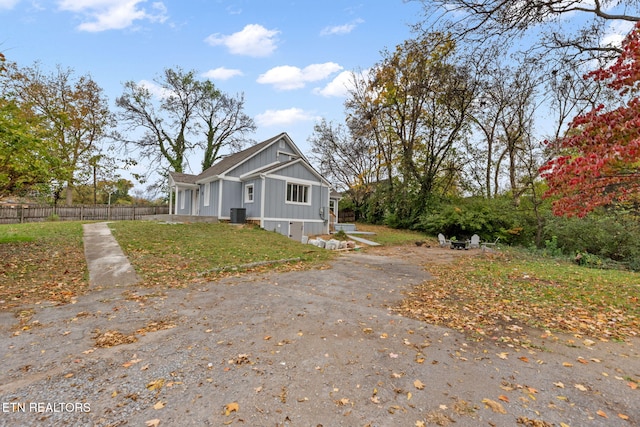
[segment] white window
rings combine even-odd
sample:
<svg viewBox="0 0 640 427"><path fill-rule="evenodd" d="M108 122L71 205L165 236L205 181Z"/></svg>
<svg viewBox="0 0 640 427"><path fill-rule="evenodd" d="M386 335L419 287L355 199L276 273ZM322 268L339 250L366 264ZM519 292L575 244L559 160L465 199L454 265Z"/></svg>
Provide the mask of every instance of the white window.
<svg viewBox="0 0 640 427"><path fill-rule="evenodd" d="M310 186L301 184L287 183L286 201L292 203L309 204L309 198Z"/></svg>
<svg viewBox="0 0 640 427"><path fill-rule="evenodd" d="M210 202L210 184L209 182L204 185L204 206L209 206Z"/></svg>
<svg viewBox="0 0 640 427"><path fill-rule="evenodd" d="M252 203L254 200L254 186L253 184L249 184L245 186L245 203Z"/></svg>
<svg viewBox="0 0 640 427"><path fill-rule="evenodd" d="M180 209L184 209L185 208L186 190L180 190L178 193L180 201Z"/></svg>

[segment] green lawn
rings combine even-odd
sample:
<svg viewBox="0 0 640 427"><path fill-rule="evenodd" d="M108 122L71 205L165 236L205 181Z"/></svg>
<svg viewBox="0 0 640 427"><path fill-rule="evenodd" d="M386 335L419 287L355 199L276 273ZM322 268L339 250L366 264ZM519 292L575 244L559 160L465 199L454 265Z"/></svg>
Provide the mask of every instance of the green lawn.
<svg viewBox="0 0 640 427"><path fill-rule="evenodd" d="M603 339L623 339L640 335L640 273L626 271L595 269L579 266L571 262L537 256L523 250L505 248L499 254L458 259L453 265L437 266L429 269L437 278L418 287L403 304L401 310L411 316L456 328L489 335L496 325L518 323L550 330L597 337Z"/></svg>
<svg viewBox="0 0 640 427"><path fill-rule="evenodd" d="M626 271L593 269L554 259L541 257L523 250L506 248L494 254L463 257L448 265L429 265L429 270L436 278L415 288L398 309L405 315L481 335L492 335L496 325L517 323L553 330L608 339L640 336L640 274ZM234 226L226 224L170 224L141 221L124 221L109 223L114 235L143 280L141 286L162 288L187 286L193 283L250 270L276 269L282 271L322 265L337 254L311 245L303 245L277 233L250 226ZM78 222L47 222L0 226L0 309L47 301L65 303L88 290L88 277L82 239L82 224ZM435 238L418 233L358 224L358 230L376 232L366 238L387 245L398 245L421 241L436 245ZM300 259L292 262L246 267L248 263Z"/></svg>
<svg viewBox="0 0 640 427"><path fill-rule="evenodd" d="M250 225L236 226L223 223L199 223L171 224L141 221L123 221L109 224L113 234L132 263L147 285L158 285L183 286L192 281L207 279L248 269L245 265L300 258L299 262L267 264L251 268L275 268L284 269L297 268L330 259L334 253L309 245L303 245L275 232L267 231Z"/></svg>

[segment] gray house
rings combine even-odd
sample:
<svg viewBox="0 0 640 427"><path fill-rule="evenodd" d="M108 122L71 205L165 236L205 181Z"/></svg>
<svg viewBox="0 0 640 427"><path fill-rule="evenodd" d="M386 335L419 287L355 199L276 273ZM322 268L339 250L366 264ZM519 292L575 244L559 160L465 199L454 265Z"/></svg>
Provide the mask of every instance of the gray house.
<svg viewBox="0 0 640 427"><path fill-rule="evenodd" d="M285 132L242 151L224 158L198 175L169 173L170 199L170 214L204 216L235 222L252 221L265 229L275 231L298 240L304 235L328 234L333 221L337 220L338 194L331 191L329 183L315 170L286 133Z"/></svg>

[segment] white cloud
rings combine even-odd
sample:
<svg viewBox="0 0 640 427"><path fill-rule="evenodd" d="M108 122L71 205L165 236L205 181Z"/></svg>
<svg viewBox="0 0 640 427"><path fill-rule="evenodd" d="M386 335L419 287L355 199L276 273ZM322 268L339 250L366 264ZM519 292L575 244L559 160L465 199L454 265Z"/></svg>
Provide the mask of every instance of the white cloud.
<svg viewBox="0 0 640 427"><path fill-rule="evenodd" d="M167 18L167 9L163 2L156 2L152 3L150 8L145 8L139 7L139 3L143 3L147 0L59 0L58 5L61 10L74 12L83 15L88 21L82 23L78 26L78 30L90 32L97 32L115 29L123 29L132 26L135 20L147 20L151 22L165 22Z"/></svg>
<svg viewBox="0 0 640 427"><path fill-rule="evenodd" d="M311 64L303 69L293 66L287 66L289 65L274 67L258 77L257 82L263 84L270 84L280 90L290 90L303 88L308 83L323 80L329 77L330 75L343 69L339 64L330 62L319 64Z"/></svg>
<svg viewBox="0 0 640 427"><path fill-rule="evenodd" d="M350 91L354 89L354 80L365 81L368 74L368 69L360 72L344 71L339 74L330 82L322 88L315 88L313 92L318 95L326 97L339 97L346 98L349 94Z"/></svg>
<svg viewBox="0 0 640 427"><path fill-rule="evenodd" d="M337 35L341 35L350 33L360 24L365 21L361 19L356 19L350 23L342 25L334 26L328 26L322 29L320 33L321 36Z"/></svg>
<svg viewBox="0 0 640 427"><path fill-rule="evenodd" d="M609 25L606 32L603 37L601 41L601 46L605 46L621 47L623 41L628 34L634 27L635 23L624 21L614 22Z"/></svg>
<svg viewBox="0 0 640 427"><path fill-rule="evenodd" d="M203 77L216 80L227 80L236 76L242 76L243 74L241 70L234 69L230 69L223 67L218 68L209 70L202 74Z"/></svg>
<svg viewBox="0 0 640 427"><path fill-rule="evenodd" d="M21 0L0 0L0 10L5 9L11 9Z"/></svg>
<svg viewBox="0 0 640 427"><path fill-rule="evenodd" d="M162 88L161 86L154 82L146 80L140 80L137 84L142 87L146 88L150 92L152 96L157 97L155 98L165 99L172 95L172 91Z"/></svg>
<svg viewBox="0 0 640 427"><path fill-rule="evenodd" d="M256 115L255 120L259 126L288 126L300 121L317 121L321 118L299 108L289 108L291 109L277 110L267 110L263 113Z"/></svg>
<svg viewBox="0 0 640 427"><path fill-rule="evenodd" d="M277 39L276 37L280 32L276 30L269 30L262 26L257 24L248 24L241 31L228 35L222 35L218 33L208 36L204 41L213 46L223 45L227 47L232 54L249 56L254 57L264 57L268 56L275 51Z"/></svg>

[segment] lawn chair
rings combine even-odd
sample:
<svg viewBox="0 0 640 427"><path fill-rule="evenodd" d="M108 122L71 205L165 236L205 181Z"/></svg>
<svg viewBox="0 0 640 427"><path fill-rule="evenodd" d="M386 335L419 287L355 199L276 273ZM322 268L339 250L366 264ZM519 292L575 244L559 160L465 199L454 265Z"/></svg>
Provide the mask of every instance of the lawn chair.
<svg viewBox="0 0 640 427"><path fill-rule="evenodd" d="M441 233L439 233L438 236L439 243L440 247L443 247L450 246L451 242L450 240L446 239L444 235Z"/></svg>
<svg viewBox="0 0 640 427"><path fill-rule="evenodd" d="M472 249L476 249L480 248L480 237L476 234L475 234L471 237L469 247Z"/></svg>
<svg viewBox="0 0 640 427"><path fill-rule="evenodd" d="M498 242L500 239L500 237L499 237L493 242L485 242L481 243L481 246L482 250L490 250L495 248L498 246L496 246Z"/></svg>

